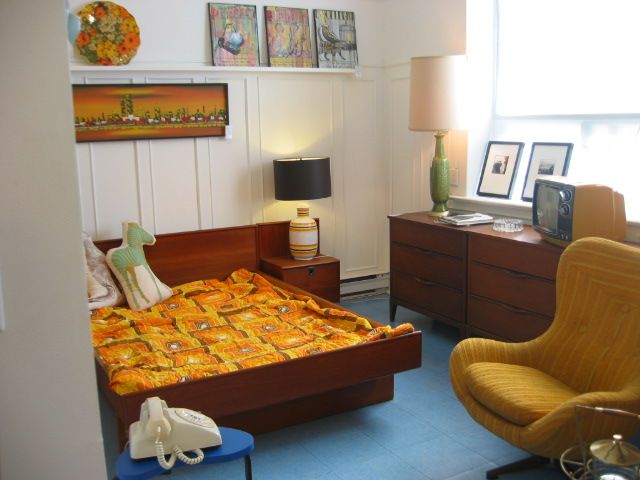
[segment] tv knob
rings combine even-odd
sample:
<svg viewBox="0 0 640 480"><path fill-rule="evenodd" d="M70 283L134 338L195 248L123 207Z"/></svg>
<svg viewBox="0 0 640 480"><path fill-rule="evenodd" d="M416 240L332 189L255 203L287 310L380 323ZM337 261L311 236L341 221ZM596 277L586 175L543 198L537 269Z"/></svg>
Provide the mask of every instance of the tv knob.
<svg viewBox="0 0 640 480"><path fill-rule="evenodd" d="M561 216L568 216L570 212L570 208L568 204L561 204L559 208L559 212Z"/></svg>
<svg viewBox="0 0 640 480"><path fill-rule="evenodd" d="M562 201L567 202L570 200L572 196L572 192L569 190L561 190L559 194Z"/></svg>

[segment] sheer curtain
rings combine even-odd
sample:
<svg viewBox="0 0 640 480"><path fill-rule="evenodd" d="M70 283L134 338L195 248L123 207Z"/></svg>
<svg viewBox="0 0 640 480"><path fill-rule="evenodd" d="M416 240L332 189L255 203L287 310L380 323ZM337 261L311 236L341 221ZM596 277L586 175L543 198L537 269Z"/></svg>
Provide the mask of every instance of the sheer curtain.
<svg viewBox="0 0 640 480"><path fill-rule="evenodd" d="M605 2L590 0L497 0L497 70L495 90L495 112L492 132L495 138L507 140L531 142L573 142L574 148L568 175L579 180L598 182L613 186L625 195L628 219L640 221L640 105L640 30L637 26L640 15L640 0L612 0ZM523 177L529 159L527 150L523 155L519 177Z"/></svg>

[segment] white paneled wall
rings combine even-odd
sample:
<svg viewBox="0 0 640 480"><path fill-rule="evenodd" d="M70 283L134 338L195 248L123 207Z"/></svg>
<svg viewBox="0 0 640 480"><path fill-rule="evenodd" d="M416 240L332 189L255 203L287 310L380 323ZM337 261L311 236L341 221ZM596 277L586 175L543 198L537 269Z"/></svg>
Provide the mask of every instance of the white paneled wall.
<svg viewBox="0 0 640 480"><path fill-rule="evenodd" d="M290 156L327 156L331 157L333 196L308 202L313 216L321 218L321 251L340 258L342 279L388 272L388 214L428 208L428 171L433 149L430 134L413 134L407 130L408 66L409 56L459 53L464 47L464 0L328 0L303 6L298 0L281 0L278 5L355 11L359 60L358 74L326 71L290 71L266 68L230 69L211 67L206 0L195 0L188 2L120 0L140 24L142 45L129 66L105 68L88 66L69 48L73 83L228 83L230 123L233 128L233 138L174 139L77 144L83 227L96 239L120 237L121 221L136 220L153 233L161 233L291 219L297 203L274 200L272 159ZM261 36L261 65L267 65L262 10L266 2L257 1L258 25ZM82 4L82 0L69 0L73 11Z"/></svg>
<svg viewBox="0 0 640 480"><path fill-rule="evenodd" d="M220 137L84 143L77 144L78 163L84 228L96 239L120 237L122 221L135 220L154 234L291 219L299 202L281 202L274 199L272 160L289 156L330 156L332 165L333 193L332 198L309 201L312 215L320 218L322 251L341 258L343 278L381 273L385 266L386 181L385 159L382 153L380 86L378 69L369 69L357 80L352 73L264 71L228 72L206 67L190 72L134 69L105 78L105 72L73 67L73 83L228 83L230 123L233 128L232 140Z"/></svg>

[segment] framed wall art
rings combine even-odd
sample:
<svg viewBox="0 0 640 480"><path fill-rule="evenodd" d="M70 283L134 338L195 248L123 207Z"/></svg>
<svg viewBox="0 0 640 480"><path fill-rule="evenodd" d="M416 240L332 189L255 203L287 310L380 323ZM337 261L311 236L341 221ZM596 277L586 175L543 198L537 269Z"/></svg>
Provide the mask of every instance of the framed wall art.
<svg viewBox="0 0 640 480"><path fill-rule="evenodd" d="M357 48L355 24L355 17L353 12L328 10L314 10L314 21L316 36L316 46L318 67L323 68L354 68L357 64Z"/></svg>
<svg viewBox="0 0 640 480"><path fill-rule="evenodd" d="M209 11L212 51L212 64L218 66L259 66L259 39L258 35L256 6L248 5L217 3L208 3Z"/></svg>
<svg viewBox="0 0 640 480"><path fill-rule="evenodd" d="M490 141L488 144L484 161L477 193L480 196L485 196L501 198L510 198L512 192L514 180L524 143L518 142Z"/></svg>
<svg viewBox="0 0 640 480"><path fill-rule="evenodd" d="M568 169L573 147L573 143L552 143L534 142L531 149L530 158L522 194L522 201L532 201L535 181L540 175L555 175L566 176Z"/></svg>
<svg viewBox="0 0 640 480"><path fill-rule="evenodd" d="M308 9L264 6L269 65L273 67L313 67Z"/></svg>
<svg viewBox="0 0 640 480"><path fill-rule="evenodd" d="M228 91L226 83L213 83L209 84L177 84L73 85L73 95L76 142L82 142L214 136L224 136L229 117L228 112Z"/></svg>

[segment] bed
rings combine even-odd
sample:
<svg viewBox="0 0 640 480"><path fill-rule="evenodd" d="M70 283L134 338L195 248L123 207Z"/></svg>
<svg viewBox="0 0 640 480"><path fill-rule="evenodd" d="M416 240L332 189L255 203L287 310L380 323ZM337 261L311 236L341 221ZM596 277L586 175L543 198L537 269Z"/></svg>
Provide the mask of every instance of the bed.
<svg viewBox="0 0 640 480"><path fill-rule="evenodd" d="M128 425L137 420L142 402L149 396L159 396L172 406L186 407L203 412L221 425L245 430L257 434L352 409L392 399L394 391L394 373L419 367L421 362L421 331L413 332L294 359L126 394L119 394L112 390L107 369L97 354L95 359L99 388L115 412L118 424L118 439L121 448L126 442ZM322 308L346 309L260 272L261 258L287 254L288 221L253 225L157 235L155 246L145 248L146 259L158 278L172 287L197 280L225 278L235 271L243 268L264 277L272 284L298 294L310 297ZM103 252L120 245L121 239L95 242ZM372 327L381 327L376 321L369 320Z"/></svg>

